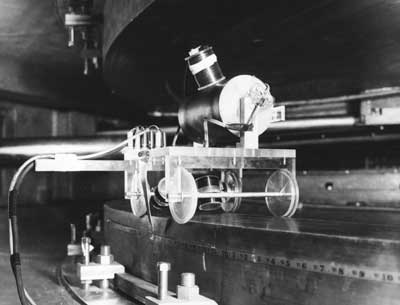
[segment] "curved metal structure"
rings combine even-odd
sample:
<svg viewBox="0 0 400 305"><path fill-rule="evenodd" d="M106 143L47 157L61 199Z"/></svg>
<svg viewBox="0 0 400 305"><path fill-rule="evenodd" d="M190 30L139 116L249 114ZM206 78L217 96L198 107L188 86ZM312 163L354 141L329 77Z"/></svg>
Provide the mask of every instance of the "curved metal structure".
<svg viewBox="0 0 400 305"><path fill-rule="evenodd" d="M296 5L287 0L278 4L254 0L244 4L233 0L217 1L204 1L200 4L192 0L166 2L162 1L115 1L107 0L105 4L104 61L104 76L109 86L118 94L133 101L136 107L148 108L157 107L177 110L167 90L179 97L185 96L183 86L187 94L196 90L194 83L189 80L184 81L185 64L183 60L186 51L200 44L206 43L214 46L215 52L219 55L221 67L227 77L240 73L254 74L269 82L274 89L274 93L280 100L305 99L356 93L365 89L397 85L400 72L394 64L400 60L397 50L398 44L394 37L397 25L394 21L400 9L400 4L375 0L352 3L345 1L313 1ZM348 110L340 115L349 115Z"/></svg>

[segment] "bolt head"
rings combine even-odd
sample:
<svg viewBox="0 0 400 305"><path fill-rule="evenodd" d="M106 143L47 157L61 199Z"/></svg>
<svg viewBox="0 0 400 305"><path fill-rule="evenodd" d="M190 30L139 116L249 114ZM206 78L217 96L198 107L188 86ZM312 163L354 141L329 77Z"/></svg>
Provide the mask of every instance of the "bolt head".
<svg viewBox="0 0 400 305"><path fill-rule="evenodd" d="M170 271L171 267L170 263L166 262L158 262L157 265L157 269L160 271Z"/></svg>

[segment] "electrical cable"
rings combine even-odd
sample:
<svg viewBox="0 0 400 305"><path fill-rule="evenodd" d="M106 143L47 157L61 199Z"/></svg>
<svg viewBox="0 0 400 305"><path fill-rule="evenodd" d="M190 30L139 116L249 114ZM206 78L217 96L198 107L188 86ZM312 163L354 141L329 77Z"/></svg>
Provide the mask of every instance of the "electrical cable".
<svg viewBox="0 0 400 305"><path fill-rule="evenodd" d="M181 131L181 127L179 125L177 129L177 130L173 138L172 145L172 146L176 146L177 141Z"/></svg>
<svg viewBox="0 0 400 305"><path fill-rule="evenodd" d="M78 156L77 157L78 160L86 160L97 159L105 157L113 154L117 152L122 150L124 147L128 145L129 141L130 141L141 135L145 133L148 129L144 129L144 130L138 133L136 133L136 129L134 134L118 144L108 149L98 152L90 154Z"/></svg>
<svg viewBox="0 0 400 305"><path fill-rule="evenodd" d="M10 253L10 263L15 279L19 298L22 305L35 305L35 303L30 302L31 298L24 288L22 276L21 260L19 250L19 240L17 216L17 209L16 209L18 198L18 190L25 176L33 168L35 160L54 158L54 155L44 155L33 157L24 162L14 175L9 188L8 203L9 231Z"/></svg>
<svg viewBox="0 0 400 305"><path fill-rule="evenodd" d="M123 149L128 143L131 139L143 133L143 132L139 134L137 134L131 138L129 138L114 146L108 149L98 152L90 154L78 156L77 157L78 160L86 160L97 159L102 158L115 153Z"/></svg>
<svg viewBox="0 0 400 305"><path fill-rule="evenodd" d="M22 305L36 305L36 304L28 293L24 287L22 275L21 260L19 249L19 239L17 215L17 206L19 190L23 181L23 180L28 173L34 166L36 161L40 159L54 159L56 155L52 154L53 155L39 155L30 158L20 166L14 175L10 184L8 195L8 207L9 229L9 237L10 259L11 268L15 278L19 298ZM134 135L114 146L108 149L94 153L85 155L77 156L77 160L87 160L105 157L115 153L121 150L132 140L145 133L148 129L144 129L142 132L136 133L137 128ZM156 128L153 125L152 128Z"/></svg>

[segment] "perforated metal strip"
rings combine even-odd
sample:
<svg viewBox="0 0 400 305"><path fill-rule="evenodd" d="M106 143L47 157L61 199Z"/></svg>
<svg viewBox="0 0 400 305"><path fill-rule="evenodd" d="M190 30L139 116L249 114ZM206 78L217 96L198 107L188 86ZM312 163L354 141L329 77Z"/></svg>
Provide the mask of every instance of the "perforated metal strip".
<svg viewBox="0 0 400 305"><path fill-rule="evenodd" d="M227 259L235 260L280 267L320 273L344 277L390 283L400 284L400 272L392 272L371 268L349 265L351 264L343 264L339 262L331 262L302 259L291 259L281 256L275 256L263 255L230 249L223 249L211 248L207 246L194 243L190 243L159 236L154 234L153 238L175 249L180 249L190 252L223 257ZM112 225L124 231L133 231L138 233L137 230L112 222ZM143 231L138 234L144 236Z"/></svg>

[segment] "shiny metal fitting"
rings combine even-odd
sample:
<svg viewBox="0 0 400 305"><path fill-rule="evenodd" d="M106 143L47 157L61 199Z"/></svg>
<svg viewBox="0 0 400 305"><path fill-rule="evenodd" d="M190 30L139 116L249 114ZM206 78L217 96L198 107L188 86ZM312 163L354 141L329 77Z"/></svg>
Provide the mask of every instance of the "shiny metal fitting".
<svg viewBox="0 0 400 305"><path fill-rule="evenodd" d="M181 286L188 287L194 287L195 285L195 274L193 273L182 273L181 276Z"/></svg>
<svg viewBox="0 0 400 305"><path fill-rule="evenodd" d="M157 266L158 271L167 271L167 272L171 270L171 266L170 263L166 262L159 262L158 261Z"/></svg>
<svg viewBox="0 0 400 305"><path fill-rule="evenodd" d="M96 263L103 265L107 265L111 264L114 260L114 258L112 254L111 255L111 250L109 245L102 245L100 250L100 254L96 256Z"/></svg>
<svg viewBox="0 0 400 305"><path fill-rule="evenodd" d="M165 299L168 295L168 272L170 271L171 267L170 263L166 262L159 262L157 263L158 277L158 299L161 300Z"/></svg>
<svg viewBox="0 0 400 305"><path fill-rule="evenodd" d="M90 263L90 249L91 239L88 237L82 237L81 242L82 253L84 258L84 264L87 265Z"/></svg>

